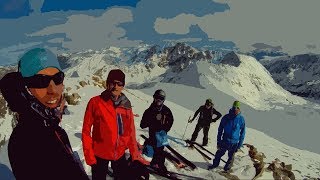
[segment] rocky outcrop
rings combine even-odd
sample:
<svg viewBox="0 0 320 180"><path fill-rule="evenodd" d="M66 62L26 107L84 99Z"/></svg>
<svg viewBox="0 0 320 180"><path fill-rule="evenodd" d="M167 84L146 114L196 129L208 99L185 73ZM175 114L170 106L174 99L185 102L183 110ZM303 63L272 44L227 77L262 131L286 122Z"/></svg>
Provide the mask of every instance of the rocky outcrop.
<svg viewBox="0 0 320 180"><path fill-rule="evenodd" d="M303 55L298 55L291 57L288 56L273 60L274 61L262 61L262 63L270 73L276 82L282 86L285 89L294 94L302 97L306 97L311 98L316 100L320 100L320 55L310 54L301 54Z"/></svg>
<svg viewBox="0 0 320 180"><path fill-rule="evenodd" d="M88 85L88 83L84 81L80 81L79 84L83 87L87 85Z"/></svg>
<svg viewBox="0 0 320 180"><path fill-rule="evenodd" d="M64 93L64 96L66 100L69 105L78 105L80 101L81 97L78 93L72 93L71 95L67 93Z"/></svg>
<svg viewBox="0 0 320 180"><path fill-rule="evenodd" d="M279 159L275 159L268 167L267 170L273 172L273 176L275 180L295 180L295 176L293 172L292 171L292 165L286 165L283 161L282 163Z"/></svg>

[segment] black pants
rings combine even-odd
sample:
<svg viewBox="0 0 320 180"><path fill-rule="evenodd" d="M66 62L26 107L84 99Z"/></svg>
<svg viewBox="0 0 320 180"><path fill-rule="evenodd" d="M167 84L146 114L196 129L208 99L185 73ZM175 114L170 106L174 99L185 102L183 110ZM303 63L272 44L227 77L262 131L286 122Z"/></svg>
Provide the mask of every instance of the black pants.
<svg viewBox="0 0 320 180"><path fill-rule="evenodd" d="M166 168L164 164L165 162L165 157L164 146L160 147L153 146L155 147L153 147L154 149L154 153L153 158L150 164L153 165L158 165L160 169L165 170L166 170Z"/></svg>
<svg viewBox="0 0 320 180"><path fill-rule="evenodd" d="M106 178L108 170L108 165L110 161L111 163L111 167L113 171L113 176L115 180L123 180L130 179L130 178L126 172L128 171L128 162L125 157L125 155L122 156L122 157L115 161L106 160L95 156L97 161L97 164L93 165L91 170L92 172L92 180L106 180Z"/></svg>
<svg viewBox="0 0 320 180"><path fill-rule="evenodd" d="M230 170L233 164L234 159L234 155L237 150L237 148L238 144L234 144L222 143L221 142L220 149L218 149L215 155L215 159L213 161L213 166L214 168L219 166L220 161L222 156L224 155L227 150L228 152L228 159L224 167L225 172L226 171Z"/></svg>
<svg viewBox="0 0 320 180"><path fill-rule="evenodd" d="M199 132L203 127L203 145L207 145L208 143L208 134L210 127L210 125L202 125L198 123L196 126L196 127L192 135L191 141L195 141L197 138Z"/></svg>

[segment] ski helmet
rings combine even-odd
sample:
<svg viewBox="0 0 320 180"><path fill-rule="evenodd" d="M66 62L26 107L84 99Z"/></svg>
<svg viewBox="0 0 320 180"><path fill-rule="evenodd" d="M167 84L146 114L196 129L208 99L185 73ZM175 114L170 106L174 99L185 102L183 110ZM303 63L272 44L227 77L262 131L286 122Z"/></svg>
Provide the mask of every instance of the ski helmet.
<svg viewBox="0 0 320 180"><path fill-rule="evenodd" d="M153 97L157 99L158 98L164 100L165 100L166 95L164 91L161 89L157 89L159 90L156 90L153 96Z"/></svg>

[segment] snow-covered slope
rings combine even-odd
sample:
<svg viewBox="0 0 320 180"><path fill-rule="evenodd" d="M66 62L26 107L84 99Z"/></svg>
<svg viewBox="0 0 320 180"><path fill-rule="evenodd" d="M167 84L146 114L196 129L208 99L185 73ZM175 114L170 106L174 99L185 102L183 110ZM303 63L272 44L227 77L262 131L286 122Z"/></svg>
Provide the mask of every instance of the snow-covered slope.
<svg viewBox="0 0 320 180"><path fill-rule="evenodd" d="M12 129L15 125L15 122L12 113L9 109L6 102L3 97L1 93L0 94L0 149L4 144L6 140L8 140L12 131ZM16 66L12 66L2 67L0 65L0 79L7 73L11 72L16 71Z"/></svg>
<svg viewBox="0 0 320 180"><path fill-rule="evenodd" d="M298 55L291 57L284 57L280 58L270 61L262 61L262 63L269 71L274 79L278 83L284 88L289 91L300 96L305 97L311 98L318 101L320 100L320 55L308 54L301 54L303 55Z"/></svg>
<svg viewBox="0 0 320 180"><path fill-rule="evenodd" d="M248 128L246 134L245 143L252 144L261 152L265 153L266 159L263 161L270 164L276 157L287 164L292 164L294 173L296 178L300 179L308 177L320 177L319 169L320 161L320 155L297 149L284 144L254 129ZM166 103L171 109L174 115L175 121L171 130L169 133L171 146L197 165L197 169L193 171L180 170L179 172L207 179L227 179L219 173L224 164L222 161L220 165L222 167L212 171L207 171L206 168L211 163L205 160L195 150L191 150L185 147L182 140L183 130L186 126L188 117L193 114L193 110L184 107L171 101L173 95L170 95ZM90 167L86 166L84 162L81 141L81 130L83 121L83 117L86 105L90 98L101 93L103 89L91 86L86 86L77 90L82 98L80 105L72 106L68 106L69 114L64 116L63 120L62 127L66 129L72 144L73 150L78 152L88 174L90 174ZM138 141L143 142L138 135L143 134L147 135L146 131L139 128L140 120L143 112L150 104L153 97L138 90L133 90L127 89L126 94L132 102L134 113L141 115L135 121ZM232 174L236 176L240 179L252 179L255 174L255 169L248 153L248 148L244 147L241 152L237 153L235 157L234 170ZM210 135L208 148L213 152L217 151L215 138L217 134L217 124L211 124ZM168 86L163 84L169 93L174 93L176 89L182 88L188 93L197 93L198 89L182 85ZM189 138L195 126L195 122L188 126L185 138ZM273 176L270 172L264 172L259 179L267 179ZM2 152L0 155L1 162L10 168L10 166L7 161L3 163L2 159L6 159L6 153ZM166 160L166 164L169 170L177 171L173 164ZM197 141L201 143L202 133L200 133ZM222 158L226 160L227 154ZM267 168L268 164L264 166ZM151 178L155 179L156 177Z"/></svg>
<svg viewBox="0 0 320 180"><path fill-rule="evenodd" d="M161 82L166 82L183 84L195 87L207 88L212 86L225 93L259 110L266 110L275 107L275 104L286 104L284 105L297 104L302 105L306 103L306 100L296 96L294 96L285 90L274 81L267 70L258 62L254 58L249 56L230 53L222 60L220 64L214 64L203 61L193 62L181 72L173 72L169 70L166 74L162 75L165 77Z"/></svg>
<svg viewBox="0 0 320 180"><path fill-rule="evenodd" d="M121 68L126 74L126 94L132 102L134 113L141 115L136 119L137 137L140 141L139 133L148 134L145 130L138 128L143 111L151 104L153 92L157 89L161 88L165 90L168 96L166 103L172 110L175 118L175 122L169 134L172 146L185 155L199 167L191 172L183 170L181 172L208 179L226 179L219 172L219 170L207 171L206 167L211 163L206 161L195 151L185 148L181 138L188 119L201 104L209 97L213 99L216 109L223 114L227 113L233 101L237 99L242 102L241 109L246 119L246 124L248 128L245 143L253 145L266 156L264 163L270 163L277 158L286 163L293 165L293 171L297 179L320 177L320 150L315 133L320 125L319 119L320 111L320 106L309 102L299 97L292 95L275 83L266 69L252 57L233 53L228 54L219 64L210 63L210 58L204 52L180 45L161 51L154 46L152 50L143 46L138 49L128 49L110 48L105 50L81 52L63 56L62 60L64 64L66 75L65 86L69 93L78 93L81 97L80 104L75 106L69 105L68 109L69 113L64 116L62 125L67 131L74 150L78 152L83 161L81 138L81 133L83 114L87 103L90 98L104 91L101 87L110 69ZM253 163L248 154L248 147L243 147L243 152L236 155L234 173L239 179L252 179L256 173ZM216 152L216 136L218 124L212 124L210 131L209 148L212 152ZM189 125L185 138L190 138L195 126L195 123ZM272 173L265 171L260 179L272 179ZM0 162L8 166L8 162L3 161L6 152L2 150L0 154ZM165 162L169 170L176 170L171 162ZM201 144L202 132L197 139ZM90 168L85 166L89 175ZM85 86L81 81L87 82ZM136 57L129 53L135 53Z"/></svg>

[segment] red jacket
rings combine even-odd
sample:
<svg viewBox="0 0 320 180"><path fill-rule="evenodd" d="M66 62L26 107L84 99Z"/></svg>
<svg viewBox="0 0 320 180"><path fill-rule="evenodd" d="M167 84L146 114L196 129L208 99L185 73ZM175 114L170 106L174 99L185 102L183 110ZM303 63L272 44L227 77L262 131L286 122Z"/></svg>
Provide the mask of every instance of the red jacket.
<svg viewBox="0 0 320 180"><path fill-rule="evenodd" d="M130 101L126 97L123 93L119 98L120 102L118 106L114 105L114 103L107 91L105 91L99 96L94 97L90 99L87 106L84 118L82 133L82 137L83 149L86 162L89 165L95 164L96 160L95 156L108 160L117 160L123 155L128 147L133 160L136 160L140 158L140 154L137 147L135 128L133 114ZM93 127L92 130L92 137L91 134L91 127Z"/></svg>

